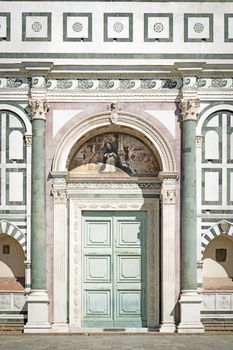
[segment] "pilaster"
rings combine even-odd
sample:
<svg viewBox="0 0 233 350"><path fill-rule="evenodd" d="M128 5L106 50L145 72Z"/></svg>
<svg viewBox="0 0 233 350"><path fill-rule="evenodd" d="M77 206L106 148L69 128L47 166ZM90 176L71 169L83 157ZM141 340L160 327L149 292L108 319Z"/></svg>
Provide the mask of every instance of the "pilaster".
<svg viewBox="0 0 233 350"><path fill-rule="evenodd" d="M26 217L27 223L27 259L25 262L25 287L26 293L29 293L31 289L31 166L32 144L32 133L25 133L24 136L24 141L25 139L27 158L26 156L27 162L27 190L26 188L27 194L26 206L27 214L27 219Z"/></svg>
<svg viewBox="0 0 233 350"><path fill-rule="evenodd" d="M179 105L182 119L182 176L181 199L181 204L182 212L181 219L182 241L181 245L182 247L181 257L182 267L181 281L180 312L180 323L178 327L178 333L200 333L205 331L200 319L201 298L197 291L197 235L196 231L197 225L196 203L197 199L196 192L196 119L200 103L197 98L190 98L190 90L187 97L185 93L184 93ZM192 95L195 96L195 95L192 91Z"/></svg>
<svg viewBox="0 0 233 350"><path fill-rule="evenodd" d="M68 242L67 219L67 198L68 200L66 181L66 172L62 173L52 174L53 182L51 193L54 199L54 264L53 273L54 279L53 302L53 319L52 330L55 332L68 332L68 306L67 302L68 298L68 278L67 274L68 254Z"/></svg>
<svg viewBox="0 0 233 350"><path fill-rule="evenodd" d="M160 332L165 333L174 333L176 329L175 322L175 308L176 304L175 287L175 220L176 198L176 183L177 173L160 173L159 177L162 182L161 197L161 203L162 215L161 219L162 235L161 243L162 259L162 291L161 298L162 296L161 311L161 325Z"/></svg>
<svg viewBox="0 0 233 350"><path fill-rule="evenodd" d="M51 327L48 321L48 304L49 302L46 287L46 225L45 214L46 210L45 205L45 183L46 179L45 172L45 129L46 115L48 111L48 105L46 99L46 91L43 85L31 89L29 104L32 122L32 162L31 191L32 195L31 204L31 286L31 292L26 298L28 306L28 321L24 329L25 333L44 333L49 331ZM32 85L33 87L33 79L36 79L45 85L45 77L32 78Z"/></svg>

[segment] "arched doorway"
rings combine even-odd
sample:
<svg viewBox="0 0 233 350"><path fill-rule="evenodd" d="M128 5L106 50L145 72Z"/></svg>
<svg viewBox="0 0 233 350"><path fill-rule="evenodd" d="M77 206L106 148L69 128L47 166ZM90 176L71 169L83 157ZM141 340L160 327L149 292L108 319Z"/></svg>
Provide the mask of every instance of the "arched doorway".
<svg viewBox="0 0 233 350"><path fill-rule="evenodd" d="M160 206L161 188L163 199L162 221L163 239L168 235L174 242L175 224L175 180L177 175L174 169L174 159L171 150L162 137L153 126L141 119L127 115L121 116L117 124L113 124L108 115L96 116L95 128L91 119L78 126L63 139L54 158L53 178L54 210L54 229L56 233L54 237L54 330L60 326L63 320L68 319L68 329L77 329L87 327L102 328L139 328L143 327L159 329L161 321L160 292L166 299L170 295L162 309L162 314L166 314L174 329L175 280L174 265L164 261L162 275L172 278L170 290L168 284L165 291L165 277L163 278L164 286L160 284L160 267L163 254L172 261L175 255L174 246L163 245L163 253L160 254ZM68 274L64 269L62 277L60 260L61 250L69 260ZM69 280L68 311L66 311L64 293L68 293L65 285ZM61 294L63 294L64 309L61 309ZM168 216L172 226L166 227ZM166 311L166 305L170 306L170 311ZM58 295L60 308L57 307ZM69 223L67 232L66 219ZM169 211L165 208L169 203ZM62 153L62 143L64 148ZM57 279L59 274L59 284Z"/></svg>

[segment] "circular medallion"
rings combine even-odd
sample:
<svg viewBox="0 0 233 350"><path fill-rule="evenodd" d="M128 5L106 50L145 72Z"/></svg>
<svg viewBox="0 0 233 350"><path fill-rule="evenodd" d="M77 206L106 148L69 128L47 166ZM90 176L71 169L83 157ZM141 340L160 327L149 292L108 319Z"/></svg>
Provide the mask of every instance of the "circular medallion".
<svg viewBox="0 0 233 350"><path fill-rule="evenodd" d="M200 33L203 32L204 28L204 25L202 23L198 22L194 24L193 29L196 33Z"/></svg>
<svg viewBox="0 0 233 350"><path fill-rule="evenodd" d="M83 27L82 23L78 22L75 22L72 27L75 32L79 32L83 30Z"/></svg>
<svg viewBox="0 0 233 350"><path fill-rule="evenodd" d="M32 25L32 30L35 32L39 32L42 28L42 24L41 23L36 21L36 23L35 21Z"/></svg>
<svg viewBox="0 0 233 350"><path fill-rule="evenodd" d="M120 22L115 22L113 26L113 30L118 33L122 32L124 28L124 25Z"/></svg>
<svg viewBox="0 0 233 350"><path fill-rule="evenodd" d="M154 24L153 27L154 31L158 33L162 32L164 28L163 24L160 22L158 22Z"/></svg>

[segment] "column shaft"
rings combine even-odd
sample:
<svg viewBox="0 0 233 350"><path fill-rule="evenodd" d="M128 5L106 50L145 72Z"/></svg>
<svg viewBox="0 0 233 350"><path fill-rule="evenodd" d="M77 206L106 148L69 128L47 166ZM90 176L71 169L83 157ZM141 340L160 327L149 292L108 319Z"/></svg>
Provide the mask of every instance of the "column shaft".
<svg viewBox="0 0 233 350"><path fill-rule="evenodd" d="M197 278L196 266L197 262L196 225L196 141L195 136L196 124L196 120L192 119L188 119L183 122L182 135L182 254L181 258L182 264L182 290L195 290L197 286L196 280Z"/></svg>
<svg viewBox="0 0 233 350"><path fill-rule="evenodd" d="M32 124L32 131L33 135L32 144L32 224L31 228L32 232L31 253L32 267L32 289L39 289L46 290L46 276L45 253L46 249L45 240L45 225L46 227L45 218L45 119L33 119Z"/></svg>

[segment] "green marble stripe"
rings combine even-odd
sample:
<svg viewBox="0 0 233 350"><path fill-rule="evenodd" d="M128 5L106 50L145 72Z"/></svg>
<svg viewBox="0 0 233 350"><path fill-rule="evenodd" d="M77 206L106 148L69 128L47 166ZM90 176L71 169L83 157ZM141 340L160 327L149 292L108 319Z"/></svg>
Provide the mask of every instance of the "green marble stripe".
<svg viewBox="0 0 233 350"><path fill-rule="evenodd" d="M216 3L214 2L223 3L229 3L233 2L233 0L175 0L159 0L158 3L169 2L173 3L173 2L177 3L175 2L194 3L200 3L207 2L212 3L210 2ZM91 0L93 1L87 0L46 0L46 2L62 2L66 3L73 2L91 2L89 3L108 2L109 4L109 0L95 0L97 1ZM153 3L156 1L154 0L112 0L110 1L115 3L122 2L126 2L135 3L139 2L146 3ZM36 0L7 0L8 2L12 1L13 2L32 2ZM37 0L37 2L45 2L45 0ZM6 0L0 0L0 2L6 2Z"/></svg>
<svg viewBox="0 0 233 350"><path fill-rule="evenodd" d="M219 59L226 60L233 59L233 54L229 54L225 53L221 54L211 54L181 53L178 54L174 53L55 53L53 52L49 53L33 52L35 53L21 52L0 52L0 58L10 58L8 59L17 58L38 58L49 59L53 58L82 59L194 59Z"/></svg>
<svg viewBox="0 0 233 350"><path fill-rule="evenodd" d="M210 232L214 235L212 236L217 237L218 236L214 229L212 229L214 228L210 229Z"/></svg>

